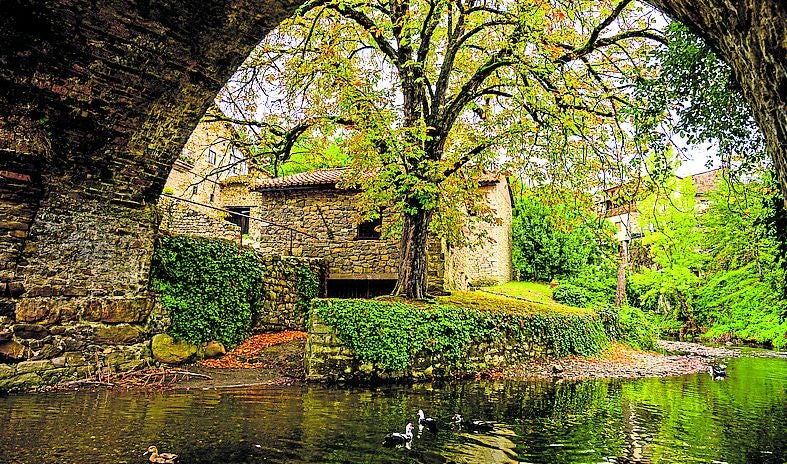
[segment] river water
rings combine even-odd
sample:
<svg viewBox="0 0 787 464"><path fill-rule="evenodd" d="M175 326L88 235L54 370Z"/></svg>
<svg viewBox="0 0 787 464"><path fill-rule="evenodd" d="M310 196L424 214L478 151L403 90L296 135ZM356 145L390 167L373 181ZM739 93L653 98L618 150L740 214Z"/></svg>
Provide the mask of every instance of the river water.
<svg viewBox="0 0 787 464"><path fill-rule="evenodd" d="M161 450L180 454L180 463L481 463L504 462L562 463L579 462L672 462L787 463L787 359L743 357L729 360L727 379L714 381L708 374L637 380L599 380L572 382L488 381L357 388L333 388L317 385L145 393L116 391L49 393L0 397L0 464L75 463L146 463L142 454L152 443ZM414 438L410 448L388 449L380 446L386 432L403 430L408 419L414 421L418 408L439 419L459 410L464 415L496 422L494 431L480 435L443 427L436 435L424 430Z"/></svg>

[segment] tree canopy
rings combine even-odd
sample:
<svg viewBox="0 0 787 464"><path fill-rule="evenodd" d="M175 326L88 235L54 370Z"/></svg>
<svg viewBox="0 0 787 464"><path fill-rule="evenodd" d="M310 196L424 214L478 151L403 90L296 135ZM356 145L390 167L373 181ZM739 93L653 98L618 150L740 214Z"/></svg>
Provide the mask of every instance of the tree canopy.
<svg viewBox="0 0 787 464"><path fill-rule="evenodd" d="M240 71L225 93L239 114L238 123L248 126L271 166L289 160L298 144L316 150L338 143L349 158L351 173L345 182L363 190L359 207L368 218L378 214L381 206L396 217L401 237L401 262L397 293L418 298L426 293L426 238L429 230L439 231L452 240L460 240L458 212L466 210L488 217L475 189L484 172L500 170L502 159L519 168L534 161L551 167L544 177L592 178L610 161L625 158L621 117L630 89L653 44L664 40L653 26L651 12L629 0L554 2L539 0L500 1L394 0L387 2L311 0L264 41Z"/></svg>

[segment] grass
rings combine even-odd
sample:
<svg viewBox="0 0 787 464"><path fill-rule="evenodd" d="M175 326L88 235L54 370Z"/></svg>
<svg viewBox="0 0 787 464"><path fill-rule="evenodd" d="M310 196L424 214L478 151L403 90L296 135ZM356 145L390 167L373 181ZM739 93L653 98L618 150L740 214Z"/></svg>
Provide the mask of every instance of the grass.
<svg viewBox="0 0 787 464"><path fill-rule="evenodd" d="M491 287L486 287L483 290L497 294L500 294L540 303L551 304L555 303L552 297L552 290L547 283L529 282L524 282L512 281L507 283Z"/></svg>
<svg viewBox="0 0 787 464"><path fill-rule="evenodd" d="M492 312L502 312L513 314L592 314L592 310L568 306L554 301L551 297L551 289L545 284L522 282L510 282L506 284L486 288L477 291L463 292L455 292L449 296L436 297L437 303L475 309Z"/></svg>

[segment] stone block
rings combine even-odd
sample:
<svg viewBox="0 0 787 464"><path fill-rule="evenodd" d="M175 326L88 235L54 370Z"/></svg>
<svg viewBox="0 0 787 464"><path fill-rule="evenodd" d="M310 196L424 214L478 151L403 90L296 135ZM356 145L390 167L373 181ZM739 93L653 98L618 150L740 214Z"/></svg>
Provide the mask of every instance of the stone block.
<svg viewBox="0 0 787 464"><path fill-rule="evenodd" d="M23 374L33 372L39 373L45 371L50 370L54 368L54 366L50 360L40 360L36 361L24 361L17 364L17 374Z"/></svg>
<svg viewBox="0 0 787 464"><path fill-rule="evenodd" d="M21 391L28 390L42 386L44 383L43 379L36 373L28 373L1 380L0 381L0 391Z"/></svg>
<svg viewBox="0 0 787 464"><path fill-rule="evenodd" d="M88 321L111 323L141 323L147 318L152 308L152 301L146 298L127 299L91 300L86 302L83 315L83 318Z"/></svg>
<svg viewBox="0 0 787 464"><path fill-rule="evenodd" d="M87 360L84 354L80 352L68 352L64 354L66 362L66 366L72 367L83 366L87 364Z"/></svg>
<svg viewBox="0 0 787 464"><path fill-rule="evenodd" d="M138 326L127 324L119 324L111 326L100 326L95 329L92 339L96 344L111 345L125 345L137 343L144 338L144 334L141 328Z"/></svg>
<svg viewBox="0 0 787 464"><path fill-rule="evenodd" d="M16 371L15 367L10 365L4 364L0 364L0 380L6 379L16 375Z"/></svg>
<svg viewBox="0 0 787 464"><path fill-rule="evenodd" d="M45 338L49 336L49 332L46 327L40 325L32 324L18 324L13 327L14 334L19 338L24 339L32 339L39 340Z"/></svg>
<svg viewBox="0 0 787 464"><path fill-rule="evenodd" d="M190 360L196 355L198 348L196 345L187 342L179 341L175 341L171 336L164 334L157 334L152 338L151 345L152 355L157 361L168 364L181 364Z"/></svg>
<svg viewBox="0 0 787 464"><path fill-rule="evenodd" d="M204 349L204 356L207 358L214 358L226 354L226 350L224 346L219 342L215 341L212 341L207 343Z"/></svg>
<svg viewBox="0 0 787 464"><path fill-rule="evenodd" d="M12 340L0 344L0 361L17 361L25 359L26 348L18 342Z"/></svg>
<svg viewBox="0 0 787 464"><path fill-rule="evenodd" d="M26 298L19 301L16 305L15 317L17 321L24 322L54 323L59 320L59 315L54 305L54 301L49 299Z"/></svg>

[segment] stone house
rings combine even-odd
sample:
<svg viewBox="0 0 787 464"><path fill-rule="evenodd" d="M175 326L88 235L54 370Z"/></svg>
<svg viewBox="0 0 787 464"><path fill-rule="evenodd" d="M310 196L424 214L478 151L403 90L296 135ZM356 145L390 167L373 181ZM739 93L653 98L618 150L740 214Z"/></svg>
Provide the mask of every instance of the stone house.
<svg viewBox="0 0 787 464"><path fill-rule="evenodd" d="M613 224L616 230L615 237L620 242L635 240L643 237L643 230L639 220L640 214L637 208L638 200L648 195L643 182L626 184L604 190L597 203L599 212ZM697 212L700 213L707 209L708 204L707 193L717 186L723 170L719 168L695 174L690 177L696 188L695 194L697 206Z"/></svg>
<svg viewBox="0 0 787 464"><path fill-rule="evenodd" d="M235 240L241 235L243 218L223 212L224 202L222 198L221 182L227 179L245 178L249 173L247 161L248 155L234 142L239 139L236 130L229 122L211 122L203 118L192 133L168 177L159 204L159 211L162 217L161 228L174 233L220 237Z"/></svg>
<svg viewBox="0 0 787 464"><path fill-rule="evenodd" d="M231 178L222 183L222 197L227 209L247 212L251 219L244 230L262 253L326 259L328 266L328 280L327 289L329 296L366 297L390 293L398 276L399 240L381 238L380 231L392 218L384 213L378 221L361 222L356 211L357 191L336 187L345 169L326 169L277 178L259 178L251 182L233 182ZM473 286L507 282L512 278L511 243L512 194L507 179L502 176L482 181L480 188L498 220L496 224L482 223L467 215L467 221L476 221L477 228L484 231L489 240L482 239L474 246L453 246L435 237L430 239L428 247L429 284L432 291L463 290Z"/></svg>

